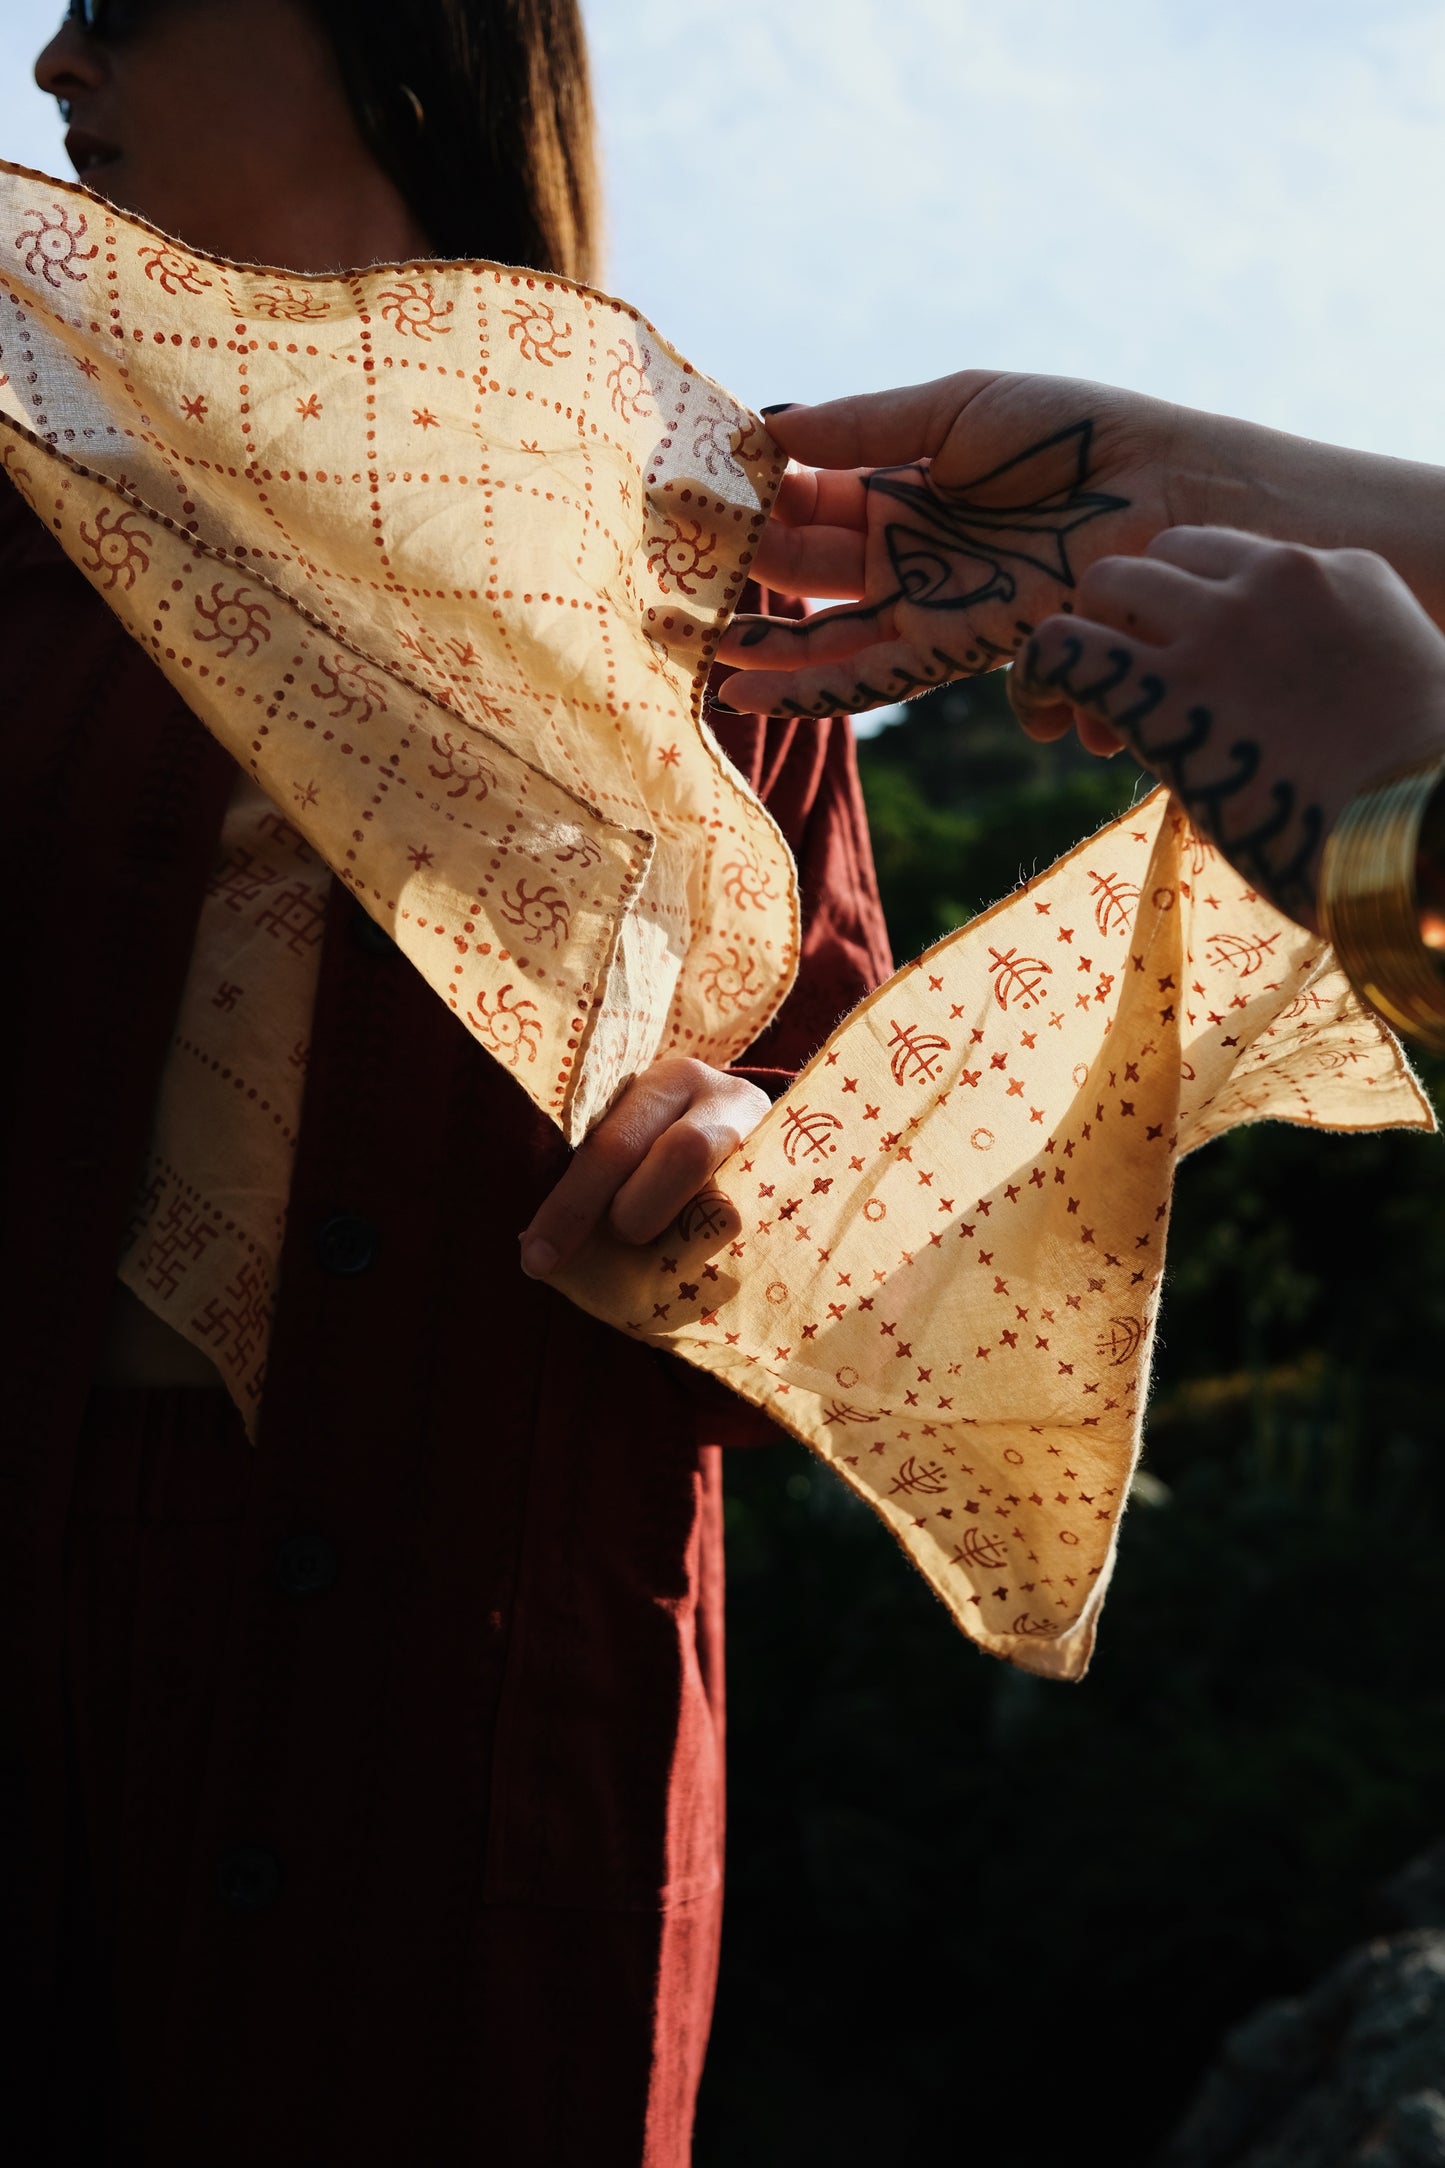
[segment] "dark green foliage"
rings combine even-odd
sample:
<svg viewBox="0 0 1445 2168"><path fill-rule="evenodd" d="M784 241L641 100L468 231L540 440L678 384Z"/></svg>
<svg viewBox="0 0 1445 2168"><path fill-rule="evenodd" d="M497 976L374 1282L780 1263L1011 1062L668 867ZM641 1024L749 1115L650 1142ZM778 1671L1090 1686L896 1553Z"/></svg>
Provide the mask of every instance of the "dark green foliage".
<svg viewBox="0 0 1445 2168"><path fill-rule="evenodd" d="M1375 1924L1378 1883L1445 1826L1445 1420L1445 1145L1416 1135L1334 1138L1270 1125L1214 1144L1181 1171L1147 1449L1152 1501L1132 1508L1090 1678L1073 1689L1019 1675L971 1650L871 1517L798 1447L732 1457L729 1467L732 1830L723 1984L699 2131L698 2168L1051 2167L1069 2155L1145 2164L1225 2029L1263 1995L1299 1989ZM929 699L861 751L898 953L907 955L1129 801L1133 775L1011 738L993 683Z"/></svg>

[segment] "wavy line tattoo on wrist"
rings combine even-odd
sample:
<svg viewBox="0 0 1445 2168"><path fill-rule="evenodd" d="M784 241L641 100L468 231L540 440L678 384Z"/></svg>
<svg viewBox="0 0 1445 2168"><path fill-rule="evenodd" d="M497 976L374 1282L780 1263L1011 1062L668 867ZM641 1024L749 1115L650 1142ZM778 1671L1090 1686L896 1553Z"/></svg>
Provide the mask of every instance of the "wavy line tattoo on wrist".
<svg viewBox="0 0 1445 2168"><path fill-rule="evenodd" d="M1014 602L1021 570L1036 573L1068 590L1076 585L1067 539L1080 527L1106 514L1128 509L1131 499L1088 488L1094 422L1086 417L1040 439L993 469L953 488L936 485L926 464L876 470L864 480L868 496L895 504L904 516L887 518L881 536L894 584L887 596L850 612L838 611L832 622L874 622L901 604L939 615L938 638L928 649L928 669L893 668L886 687L856 677L808 702L781 702L782 711L801 716L836 712L858 705L902 700L954 677L975 674L1008 662L1033 630L1033 621L1018 617L1007 625L1007 644L968 624L961 640L950 638L945 622L988 605ZM751 648L792 629L766 620L741 630L738 645Z"/></svg>
<svg viewBox="0 0 1445 2168"><path fill-rule="evenodd" d="M1264 754L1257 740L1239 738L1225 749L1219 744L1213 710L1199 704L1185 710L1185 730L1170 738L1149 734L1144 727L1168 696L1168 683L1155 672L1139 672L1134 654L1124 648L1108 650L1106 674L1087 684L1076 684L1075 673L1083 657L1083 641L1071 636L1062 641L1062 658L1052 669L1043 670L1037 641L1031 641L1017 663L1025 692L1051 695L1100 715L1124 736L1140 761L1163 780L1197 826L1244 876L1289 915L1315 912L1317 864L1325 830L1321 806L1304 801L1294 782L1281 777L1266 785L1271 810L1252 826L1229 834L1225 808L1259 781ZM1113 696L1126 690L1134 696L1128 706L1116 706ZM1232 764L1220 773L1221 758Z"/></svg>

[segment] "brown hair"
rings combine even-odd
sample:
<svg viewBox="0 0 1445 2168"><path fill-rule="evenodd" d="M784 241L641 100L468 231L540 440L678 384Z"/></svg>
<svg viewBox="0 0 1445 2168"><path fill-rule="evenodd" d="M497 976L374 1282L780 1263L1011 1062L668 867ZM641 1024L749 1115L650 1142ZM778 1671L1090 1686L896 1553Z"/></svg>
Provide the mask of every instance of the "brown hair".
<svg viewBox="0 0 1445 2168"><path fill-rule="evenodd" d="M599 276L600 194L587 50L578 0L310 0L332 40L349 97L371 149L404 195L440 256L495 259L586 281Z"/></svg>

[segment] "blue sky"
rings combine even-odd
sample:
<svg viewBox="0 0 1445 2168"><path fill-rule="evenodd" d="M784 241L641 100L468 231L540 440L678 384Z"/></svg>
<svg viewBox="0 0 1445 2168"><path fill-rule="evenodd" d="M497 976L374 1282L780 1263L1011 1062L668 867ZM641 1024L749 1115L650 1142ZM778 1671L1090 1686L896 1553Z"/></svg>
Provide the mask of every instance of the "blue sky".
<svg viewBox="0 0 1445 2168"><path fill-rule="evenodd" d="M903 0L587 0L612 193L609 285L646 310L695 362L756 403L911 380L971 363L1092 375L1339 441L1445 462L1445 261L1437 235L1445 194L1445 0ZM28 58L59 14L58 0L4 0L0 33L0 149L29 163L64 170L55 121L27 82Z"/></svg>

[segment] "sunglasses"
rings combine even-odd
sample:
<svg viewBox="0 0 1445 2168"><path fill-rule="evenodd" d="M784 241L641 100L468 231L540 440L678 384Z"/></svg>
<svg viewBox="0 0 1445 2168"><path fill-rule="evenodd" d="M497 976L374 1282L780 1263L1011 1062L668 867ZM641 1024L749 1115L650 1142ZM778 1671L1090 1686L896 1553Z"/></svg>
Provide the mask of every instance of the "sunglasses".
<svg viewBox="0 0 1445 2168"><path fill-rule="evenodd" d="M89 35L100 39L122 37L137 27L140 21L150 10L151 0L67 0L66 20Z"/></svg>

